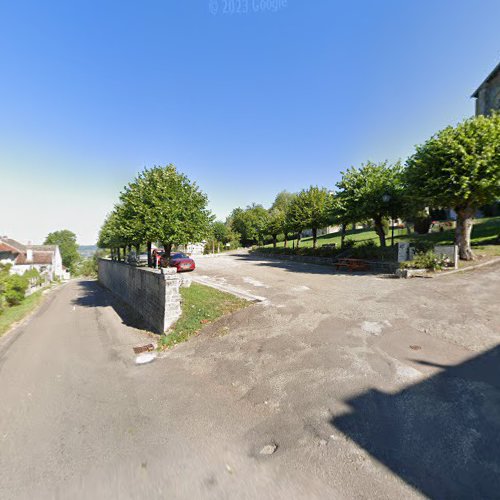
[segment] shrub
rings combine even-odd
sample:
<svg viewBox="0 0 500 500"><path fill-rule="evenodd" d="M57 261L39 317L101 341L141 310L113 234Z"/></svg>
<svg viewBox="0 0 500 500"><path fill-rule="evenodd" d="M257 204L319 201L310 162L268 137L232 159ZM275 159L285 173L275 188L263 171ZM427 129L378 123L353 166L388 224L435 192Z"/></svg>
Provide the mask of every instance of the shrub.
<svg viewBox="0 0 500 500"><path fill-rule="evenodd" d="M438 255L431 251L419 253L418 252L415 256L413 261L409 261L401 263L400 266L402 268L413 268L420 269L437 270L441 270L451 264L450 260L447 256L443 255Z"/></svg>
<svg viewBox="0 0 500 500"><path fill-rule="evenodd" d="M396 247L381 247L377 246L376 242L372 240L364 242L353 248L350 252L350 257L355 258L370 260L387 261L392 261L396 259Z"/></svg>
<svg viewBox="0 0 500 500"><path fill-rule="evenodd" d="M21 303L25 296L26 291L29 285L29 281L27 277L23 276L16 275L12 275L5 281L5 298L10 307Z"/></svg>
<svg viewBox="0 0 500 500"><path fill-rule="evenodd" d="M421 254L429 252L434 250L435 245L432 241L415 239L417 240L415 240L411 241L411 245L415 248L415 253L417 254Z"/></svg>
<svg viewBox="0 0 500 500"><path fill-rule="evenodd" d="M343 249L345 250L348 249L355 247L356 243L356 241L348 238L347 237L344 241Z"/></svg>

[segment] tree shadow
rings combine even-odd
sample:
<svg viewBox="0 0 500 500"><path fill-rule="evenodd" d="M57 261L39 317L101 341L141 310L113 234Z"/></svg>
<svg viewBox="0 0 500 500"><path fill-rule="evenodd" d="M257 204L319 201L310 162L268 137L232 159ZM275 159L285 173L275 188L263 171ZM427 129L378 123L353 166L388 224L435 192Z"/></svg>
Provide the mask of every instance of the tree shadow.
<svg viewBox="0 0 500 500"><path fill-rule="evenodd" d="M94 308L99 308L112 307L122 321L123 325L141 330L149 330L145 321L127 304L113 294L96 280L86 280L78 282L78 285L85 294L73 300L73 304L83 307Z"/></svg>
<svg viewBox="0 0 500 500"><path fill-rule="evenodd" d="M331 424L370 453L376 459L402 478L406 482L429 498L476 498L487 499L500 498L500 345L474 358L454 366L442 366L417 360L421 364L436 366L444 371L394 394L385 393L374 388L345 402L353 409L350 413L332 418Z"/></svg>
<svg viewBox="0 0 500 500"><path fill-rule="evenodd" d="M336 268L332 258L332 263L326 263L322 264L314 262L307 262L290 259L282 259L279 257L273 257L264 255L246 254L232 254L232 256L242 261L251 261L255 262L257 266L283 269L290 272L306 274L329 275L362 276L378 276L390 274L389 271L371 269L366 271L350 271Z"/></svg>

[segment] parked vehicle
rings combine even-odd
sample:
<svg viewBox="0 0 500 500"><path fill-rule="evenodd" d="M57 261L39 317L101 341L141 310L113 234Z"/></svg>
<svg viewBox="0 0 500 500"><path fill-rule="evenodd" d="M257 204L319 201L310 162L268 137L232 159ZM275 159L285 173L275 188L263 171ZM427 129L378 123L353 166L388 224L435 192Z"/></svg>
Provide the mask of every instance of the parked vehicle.
<svg viewBox="0 0 500 500"><path fill-rule="evenodd" d="M176 252L171 254L169 266L172 267L176 267L178 272L194 271L196 266L194 260L185 254L181 252ZM162 257L162 266L167 265L166 260L164 254Z"/></svg>

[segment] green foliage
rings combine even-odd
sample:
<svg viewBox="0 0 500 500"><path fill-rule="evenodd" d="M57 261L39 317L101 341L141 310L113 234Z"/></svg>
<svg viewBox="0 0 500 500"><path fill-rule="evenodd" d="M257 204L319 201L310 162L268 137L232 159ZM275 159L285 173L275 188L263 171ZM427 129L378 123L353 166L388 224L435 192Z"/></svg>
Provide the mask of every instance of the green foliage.
<svg viewBox="0 0 500 500"><path fill-rule="evenodd" d="M29 285L29 280L26 276L22 276L15 274L8 276L5 282L5 289L4 293L5 299L8 305L12 306L20 304L23 300L25 296L26 291Z"/></svg>
<svg viewBox="0 0 500 500"><path fill-rule="evenodd" d="M48 234L44 242L45 245L58 245L61 255L63 265L71 271L73 270L80 259L80 256L78 252L78 246L76 240L76 235L72 232L66 229L53 232Z"/></svg>
<svg viewBox="0 0 500 500"><path fill-rule="evenodd" d="M25 298L21 303L4 310L2 314L0 314L0 336L10 329L13 324L21 320L35 308L43 299L42 290L40 290Z"/></svg>
<svg viewBox="0 0 500 500"><path fill-rule="evenodd" d="M170 164L165 167L154 167L143 171L130 183L124 189L120 195L120 201L115 207L112 213L108 215L99 233L98 247L115 249L133 245L137 247L146 242L161 242L166 248L203 240L209 236L211 223L213 218L207 207L208 201L206 195L199 190L198 186L176 170L175 166Z"/></svg>
<svg viewBox="0 0 500 500"><path fill-rule="evenodd" d="M453 207L457 214L456 243L459 247L460 258L470 260L474 258L471 250L470 239L474 214L477 208L483 205L494 202L500 197L500 114L496 113L490 116L479 116L468 119L454 127L448 127L434 135L425 143L417 148L415 154L408 160L405 175L407 187L415 201L432 206Z"/></svg>
<svg viewBox="0 0 500 500"><path fill-rule="evenodd" d="M417 253L412 261L408 261L400 263L400 268L428 269L429 270L441 270L450 265L450 261L448 257L443 255L439 255L435 254L432 250L427 250L429 251Z"/></svg>
<svg viewBox="0 0 500 500"><path fill-rule="evenodd" d="M165 167L154 167L150 169L146 169L131 183L124 190L121 195L121 200L123 204L123 217L132 220L129 244L132 244L140 238L144 241L156 241L161 242L165 245L180 245L203 240L208 234L212 216L207 208L208 200L205 194L201 192L196 184L192 182L183 174L179 173L172 164Z"/></svg>
<svg viewBox="0 0 500 500"><path fill-rule="evenodd" d="M336 185L339 189L333 212L340 221L365 221L373 218L375 225L375 229L380 238L381 246L385 246L385 234L383 226L383 219L389 217L398 217L404 210L404 200L402 167L399 162L393 165L383 162L379 164L368 162L359 169L353 167L342 174L342 180Z"/></svg>
<svg viewBox="0 0 500 500"><path fill-rule="evenodd" d="M241 241L243 245L247 245L262 242L268 228L269 215L266 209L261 205L253 204L245 209L238 208L234 209L228 219L228 223L233 231L241 235Z"/></svg>
<svg viewBox="0 0 500 500"><path fill-rule="evenodd" d="M316 237L318 229L328 224L331 217L332 207L332 197L326 188L320 188L316 186L311 186L308 190L303 190L294 197L289 204L286 216L290 226L294 230L299 232L305 229L312 229L313 233L313 247L316 247Z"/></svg>
<svg viewBox="0 0 500 500"><path fill-rule="evenodd" d="M434 250L434 246L435 246L433 241L431 241L423 239L414 239L411 241L411 245L415 248L416 253L426 253Z"/></svg>
<svg viewBox="0 0 500 500"><path fill-rule="evenodd" d="M76 275L79 276L93 278L97 277L98 271L97 256L95 255L92 257L86 258L81 261L76 271Z"/></svg>
<svg viewBox="0 0 500 500"><path fill-rule="evenodd" d="M450 126L434 135L423 145L417 146L415 154L408 160L405 174L407 186L411 191L414 198L432 206L456 207L469 206L476 207L496 201L500 196L500 113L488 117L478 116L466 120L455 127Z"/></svg>

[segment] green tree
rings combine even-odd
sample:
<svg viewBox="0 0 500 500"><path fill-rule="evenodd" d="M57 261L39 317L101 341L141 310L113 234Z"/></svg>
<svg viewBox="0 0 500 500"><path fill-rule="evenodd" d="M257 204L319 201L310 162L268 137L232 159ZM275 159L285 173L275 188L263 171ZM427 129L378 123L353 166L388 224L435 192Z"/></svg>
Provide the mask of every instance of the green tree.
<svg viewBox="0 0 500 500"><path fill-rule="evenodd" d="M269 215L267 220L267 224L266 231L272 238L273 243L273 247L276 248L278 235L282 233L285 225L286 217L286 212L277 208L271 208L269 211Z"/></svg>
<svg viewBox="0 0 500 500"><path fill-rule="evenodd" d="M315 249L317 245L317 230L329 223L331 212L332 197L326 189L315 186L311 186L309 189L301 191L292 201L289 208L287 216L293 228L300 232L305 229L312 229L313 245Z"/></svg>
<svg viewBox="0 0 500 500"><path fill-rule="evenodd" d="M121 195L124 216L131 221L130 227L129 244L134 243L141 239L148 242L161 242L167 255L169 256L173 245L186 244L203 240L208 235L210 224L213 218L207 207L208 203L207 196L201 192L196 184L192 182L183 174L177 171L175 166L171 164L164 167L155 166L140 173L136 179L125 188Z"/></svg>
<svg viewBox="0 0 500 500"><path fill-rule="evenodd" d="M247 245L262 242L267 230L269 215L267 211L262 205L253 204L244 209L238 208L234 209L229 218L229 222L232 230L240 234L242 244Z"/></svg>
<svg viewBox="0 0 500 500"><path fill-rule="evenodd" d="M496 201L500 196L500 114L496 113L490 116L478 116L466 120L454 127L448 127L431 137L427 142L417 147L414 155L407 160L406 178L408 189L417 202L423 202L430 206L450 207L454 209L457 215L457 223L455 241L459 248L460 259L471 261L474 257L471 249L470 240L474 215L477 209L482 205Z"/></svg>
<svg viewBox="0 0 500 500"><path fill-rule="evenodd" d="M287 247L289 233L293 230L289 223L287 216L288 210L292 201L296 196L296 194L285 191L278 193L270 210L271 221L270 222L269 233L273 238L274 246L278 235L283 233L284 237L284 247Z"/></svg>
<svg viewBox="0 0 500 500"><path fill-rule="evenodd" d="M45 245L58 245L61 254L63 266L72 271L80 259L80 256L78 252L78 246L75 233L74 233L69 230L66 229L57 231L48 234L44 242Z"/></svg>
<svg viewBox="0 0 500 500"><path fill-rule="evenodd" d="M342 173L342 180L336 185L339 189L338 196L338 202L346 221L351 222L360 222L372 219L382 247L386 245L384 226L384 218L390 217L394 218L400 215L403 209L403 190L402 167L399 162L391 166L388 162L376 163L368 162L358 169L354 167Z"/></svg>

